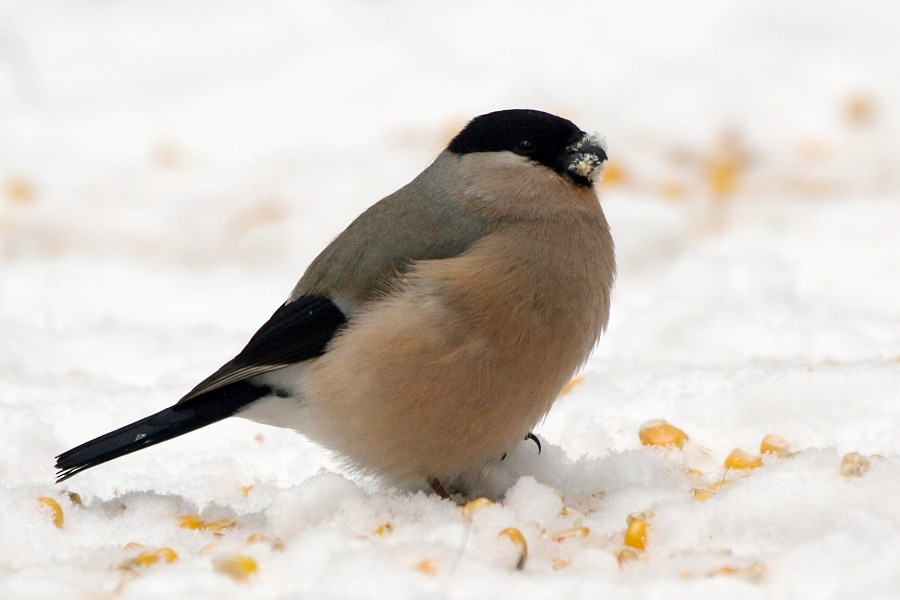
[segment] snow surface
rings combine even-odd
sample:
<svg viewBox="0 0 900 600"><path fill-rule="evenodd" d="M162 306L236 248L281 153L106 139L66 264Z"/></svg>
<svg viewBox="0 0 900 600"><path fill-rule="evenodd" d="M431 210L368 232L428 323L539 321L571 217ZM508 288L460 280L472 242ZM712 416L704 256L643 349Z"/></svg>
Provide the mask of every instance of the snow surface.
<svg viewBox="0 0 900 600"><path fill-rule="evenodd" d="M490 2L178 2L4 0L0 8L0 414L0 598L899 598L900 582L900 80L900 4L888 2ZM356 214L418 173L469 117L507 107L534 107L559 113L609 140L611 162L599 187L617 244L620 268L610 328L576 384L537 429L545 451L526 441L493 473L502 501L466 512L429 494L389 489L343 472L330 454L294 433L233 419L94 469L57 487L52 457L76 444L165 407L235 353L286 296L308 261ZM754 452L769 432L785 437L794 453L747 472L725 471L723 460L734 447ZM683 450L642 447L637 432L643 423L661 417L691 436ZM628 513L648 514L646 550L619 566ZM235 553L255 560L257 571L238 581L216 566ZM184 514L235 521L219 531L179 527ZM841 475L839 465L848 452L861 452L872 465L858 477ZM517 548L501 530L518 528L529 545L524 570L516 571ZM179 559L141 566L128 561L165 546ZM59 501L66 521L56 529L41 496ZM693 494L724 479L735 481L701 502ZM557 541L553 536L580 526L591 531Z"/></svg>

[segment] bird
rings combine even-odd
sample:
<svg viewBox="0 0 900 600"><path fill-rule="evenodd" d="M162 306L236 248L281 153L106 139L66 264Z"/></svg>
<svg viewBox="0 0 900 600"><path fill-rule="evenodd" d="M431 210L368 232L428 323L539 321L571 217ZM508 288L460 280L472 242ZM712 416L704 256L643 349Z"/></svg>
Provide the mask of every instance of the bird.
<svg viewBox="0 0 900 600"><path fill-rule="evenodd" d="M426 482L440 496L449 497L448 489L461 490L521 440L529 437L567 383L584 364L607 326L616 269L613 239L595 188L607 158L605 141L564 118L535 109L506 109L475 116L416 178L364 211L312 261L286 300L237 355L167 408L57 455L57 483L115 458L146 448L232 416L295 430L339 455L349 468L393 483Z"/></svg>

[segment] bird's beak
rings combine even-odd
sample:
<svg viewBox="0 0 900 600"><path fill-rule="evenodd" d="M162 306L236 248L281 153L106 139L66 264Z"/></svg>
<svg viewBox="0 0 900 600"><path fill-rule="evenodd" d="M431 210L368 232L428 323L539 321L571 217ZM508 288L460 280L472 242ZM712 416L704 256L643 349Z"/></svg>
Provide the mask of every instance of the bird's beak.
<svg viewBox="0 0 900 600"><path fill-rule="evenodd" d="M567 148L567 157L565 161L565 169L573 178L586 180L592 182L597 179L607 158L605 143L599 137L589 134L585 134L581 139Z"/></svg>

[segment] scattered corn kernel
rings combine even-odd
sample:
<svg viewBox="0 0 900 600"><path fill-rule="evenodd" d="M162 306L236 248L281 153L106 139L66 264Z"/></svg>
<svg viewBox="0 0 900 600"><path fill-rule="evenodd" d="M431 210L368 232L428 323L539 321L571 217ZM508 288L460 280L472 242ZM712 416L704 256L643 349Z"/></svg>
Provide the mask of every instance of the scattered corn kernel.
<svg viewBox="0 0 900 600"><path fill-rule="evenodd" d="M772 434L768 434L762 439L760 446L760 454L772 454L778 457L783 458L789 456L789 446L787 441L782 437Z"/></svg>
<svg viewBox="0 0 900 600"><path fill-rule="evenodd" d="M133 550L140 549L144 547L142 544L135 542L129 542L125 544L124 549L127 550Z"/></svg>
<svg viewBox="0 0 900 600"><path fill-rule="evenodd" d="M5 196L11 201L17 203L24 204L32 202L36 196L36 189L33 183L29 180L23 177L15 176L8 179L5 183Z"/></svg>
<svg viewBox="0 0 900 600"><path fill-rule="evenodd" d="M236 526L236 521L228 518L224 518L209 522L204 524L203 529L216 532L225 529L231 528Z"/></svg>
<svg viewBox="0 0 900 600"><path fill-rule="evenodd" d="M526 561L528 552L526 540L520 530L516 528L511 527L505 529L498 534L498 537L506 537L512 541L517 547L519 551L519 556L515 567L519 570L523 569Z"/></svg>
<svg viewBox="0 0 900 600"><path fill-rule="evenodd" d="M617 551L616 555L617 561L620 567L625 565L627 563L632 562L638 559L638 553L632 548L626 547Z"/></svg>
<svg viewBox="0 0 900 600"><path fill-rule="evenodd" d="M258 570L258 566L255 560L249 556L238 554L230 554L214 558L212 562L214 570L220 573L228 576L238 581L245 580Z"/></svg>
<svg viewBox="0 0 900 600"><path fill-rule="evenodd" d="M462 508L465 517L470 517L474 511L495 504L490 500L484 497L480 497L467 502Z"/></svg>
<svg viewBox="0 0 900 600"><path fill-rule="evenodd" d="M571 528L554 535L552 539L556 542L561 542L567 539L575 537L587 537L590 533L590 529L587 527L574 527L576 528Z"/></svg>
<svg viewBox="0 0 900 600"><path fill-rule="evenodd" d="M83 502L79 494L75 492L67 491L66 494L72 504L79 506L83 506Z"/></svg>
<svg viewBox="0 0 900 600"><path fill-rule="evenodd" d="M202 547L200 550L200 554L208 554L214 551L218 546L218 542L210 542Z"/></svg>
<svg viewBox="0 0 900 600"><path fill-rule="evenodd" d="M130 564L143 567L155 564L161 560L167 563L172 563L178 559L177 553L169 547L164 547L154 551L146 551L142 552L130 562L123 566Z"/></svg>
<svg viewBox="0 0 900 600"><path fill-rule="evenodd" d="M718 490L723 487L736 483L735 480L721 479L721 480L714 482L707 487L714 492Z"/></svg>
<svg viewBox="0 0 900 600"><path fill-rule="evenodd" d="M583 382L583 376L577 376L569 381L561 390L559 395L562 396L566 395L571 392L574 388Z"/></svg>
<svg viewBox="0 0 900 600"><path fill-rule="evenodd" d="M603 169L601 182L606 185L613 185L625 183L628 179L627 172L616 162L607 162Z"/></svg>
<svg viewBox="0 0 900 600"><path fill-rule="evenodd" d="M639 550L645 550L646 545L647 521L647 516L643 513L631 513L627 519L627 528L624 537L624 545Z"/></svg>
<svg viewBox="0 0 900 600"><path fill-rule="evenodd" d="M240 487L240 492L242 496L247 497L253 489L254 485L246 485Z"/></svg>
<svg viewBox="0 0 900 600"><path fill-rule="evenodd" d="M654 420L646 423L639 429L639 436L643 445L650 446L672 446L683 447L684 443L689 439L685 432L663 420Z"/></svg>
<svg viewBox="0 0 900 600"><path fill-rule="evenodd" d="M266 541L268 538L264 534L260 533L253 533L247 537L246 542L248 544L258 543Z"/></svg>
<svg viewBox="0 0 900 600"><path fill-rule="evenodd" d="M703 488L694 488L692 491L693 495L693 499L699 501L705 501L712 497L715 493L714 490Z"/></svg>
<svg viewBox="0 0 900 600"><path fill-rule="evenodd" d="M171 563L178 560L178 556L176 552L170 548L166 547L158 549L157 554L158 556L167 563Z"/></svg>
<svg viewBox="0 0 900 600"><path fill-rule="evenodd" d="M196 515L182 515L178 517L180 527L188 529L199 529L217 532L225 529L234 527L236 523L233 519L225 518L207 522Z"/></svg>
<svg viewBox="0 0 900 600"><path fill-rule="evenodd" d="M570 561L561 558L555 557L551 557L551 563L553 570L560 570L570 565Z"/></svg>
<svg viewBox="0 0 900 600"><path fill-rule="evenodd" d="M701 470L693 468L687 468L685 471L686 474L691 476L694 477L702 477L704 474Z"/></svg>
<svg viewBox="0 0 900 600"><path fill-rule="evenodd" d="M430 560L424 560L416 564L415 568L420 572L427 575L432 576L436 575L437 571L437 561L428 559Z"/></svg>
<svg viewBox="0 0 900 600"><path fill-rule="evenodd" d="M852 452L845 455L842 459L840 465L840 474L845 477L858 477L863 475L871 466L871 462L861 454L857 452Z"/></svg>
<svg viewBox="0 0 900 600"><path fill-rule="evenodd" d="M392 531L393 527L389 521L378 526L375 531L375 535L383 535Z"/></svg>
<svg viewBox="0 0 900 600"><path fill-rule="evenodd" d="M38 497L37 502L43 506L46 506L51 516L53 525L57 528L62 528L64 524L64 516L62 508L55 499L48 497Z"/></svg>
<svg viewBox="0 0 900 600"><path fill-rule="evenodd" d="M137 556L133 561L136 565L141 566L149 566L154 564L159 561L159 556L155 552L151 551L144 551Z"/></svg>
<svg viewBox="0 0 900 600"><path fill-rule="evenodd" d="M196 515L182 515L178 517L179 525L180 527L188 529L200 529L204 526L204 521L200 517Z"/></svg>
<svg viewBox="0 0 900 600"><path fill-rule="evenodd" d="M755 469L762 466L763 462L761 457L756 455L751 454L739 449L735 449L725 459L724 464L727 469Z"/></svg>

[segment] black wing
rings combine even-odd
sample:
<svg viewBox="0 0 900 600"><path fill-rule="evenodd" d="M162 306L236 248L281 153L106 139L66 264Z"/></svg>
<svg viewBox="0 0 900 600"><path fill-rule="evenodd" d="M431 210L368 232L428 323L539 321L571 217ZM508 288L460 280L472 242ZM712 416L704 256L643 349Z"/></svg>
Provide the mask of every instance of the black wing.
<svg viewBox="0 0 900 600"><path fill-rule="evenodd" d="M342 311L329 299L323 296L310 295L300 297L281 306L253 336L245 347L237 356L199 384L178 402L184 402L207 392L253 376L287 366L322 355L331 340L347 321Z"/></svg>

